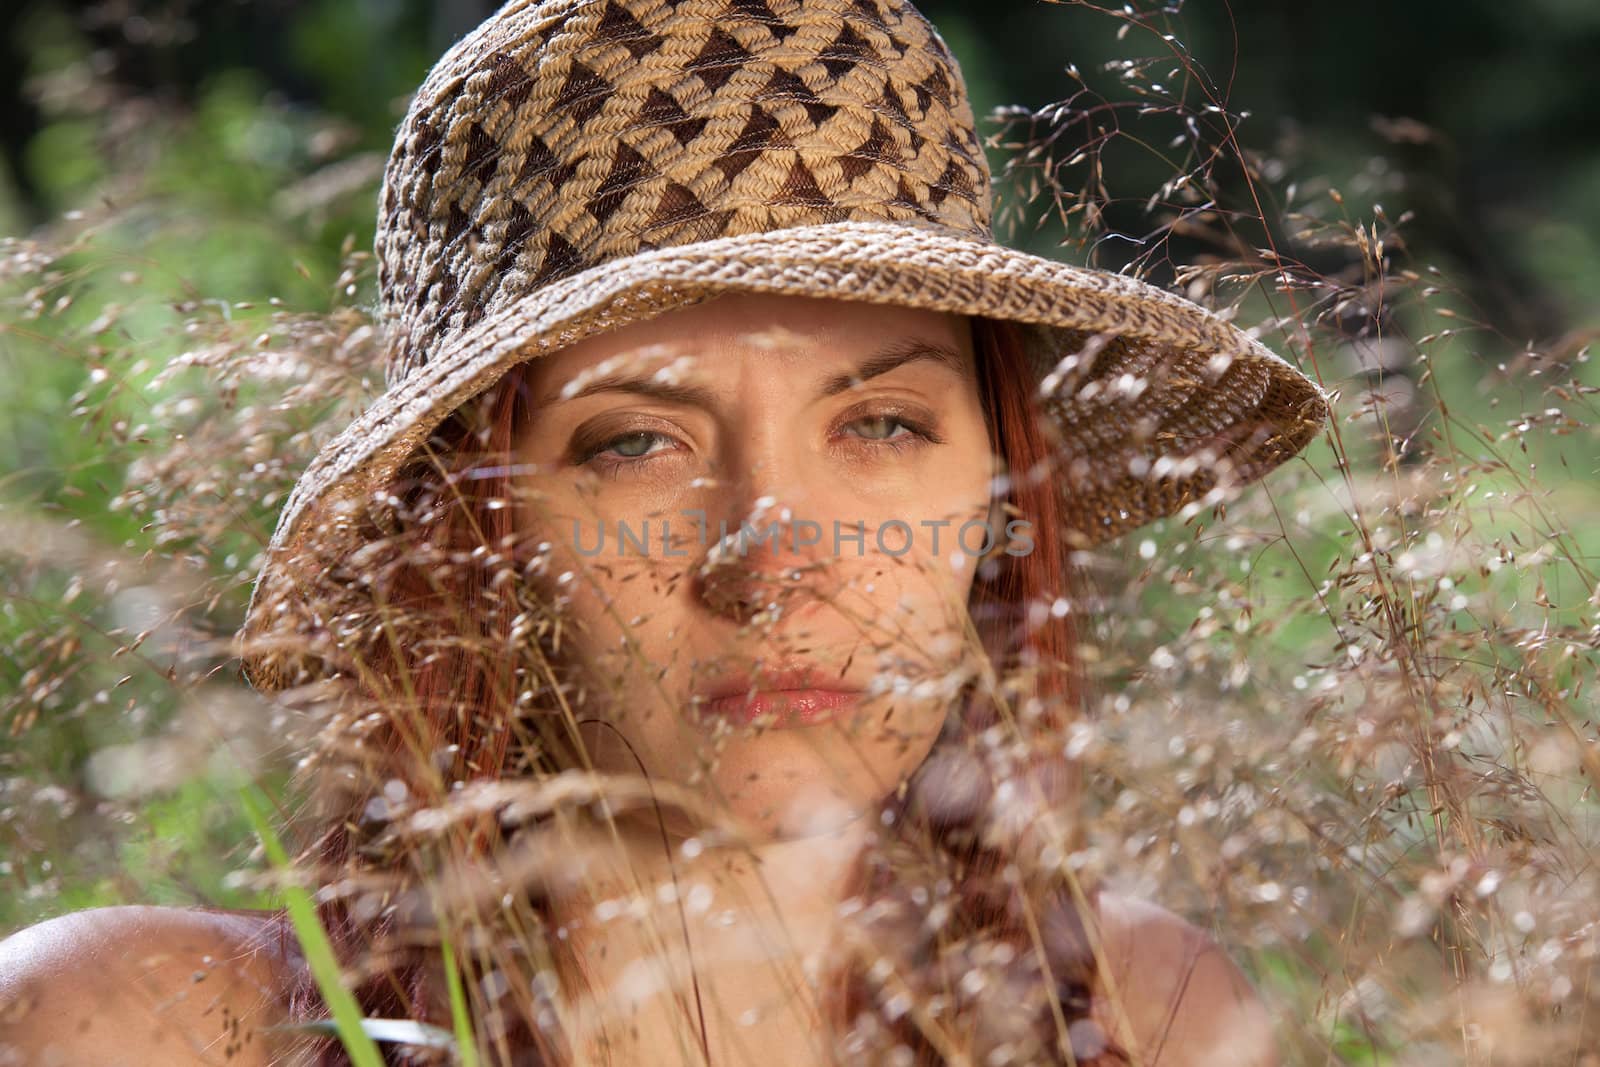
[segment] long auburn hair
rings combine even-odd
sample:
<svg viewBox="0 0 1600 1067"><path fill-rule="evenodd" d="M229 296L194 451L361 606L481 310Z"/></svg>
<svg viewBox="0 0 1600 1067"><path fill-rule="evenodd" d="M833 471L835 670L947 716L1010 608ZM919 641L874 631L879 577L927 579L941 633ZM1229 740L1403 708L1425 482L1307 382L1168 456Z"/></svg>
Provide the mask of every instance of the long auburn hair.
<svg viewBox="0 0 1600 1067"><path fill-rule="evenodd" d="M1008 511L1031 521L1032 552L994 555L980 568L968 609L1001 676L1022 671L1028 691L1010 707L992 691L972 688L910 784L883 802L883 844L858 855L844 900L859 899L883 936L867 959L853 954L823 988L821 1010L851 1058L909 1065L944 1064L947 1049L1008 1045L1026 1062L1109 1065L1128 1061L1089 1018L1098 966L1084 914L1094 896L1061 876L1020 875L1015 854L983 833L996 787L992 763L975 755L977 738L1025 717L1035 756L1015 771L1045 789L1058 809L1074 804L1078 782L1061 752L1062 730L1087 703L1073 617L1078 608L1054 441L1033 395L1038 374L1019 329L1007 322L971 319L990 448L1004 462ZM366 627L368 652L345 670L360 698L326 732L328 750L308 775L316 793L300 822L308 861L321 879L320 913L368 1017L413 1019L451 1027L438 944L423 944L432 914L419 887L441 869L437 854L396 838L397 814L443 801L461 784L534 779L575 763L571 736L548 730L552 717L529 713L542 697L572 695L546 662L540 683L516 655L559 629L552 611L510 592L524 562L512 499L512 445L533 413L515 371L475 409L466 408L430 442L431 470L403 472L395 487L402 517L422 532L380 581L360 580L386 619ZM474 992L473 1020L502 1062L552 1067L565 1061L550 974L583 970L552 931L538 885L517 885L514 930L535 932L533 960L493 957L494 945L454 945L452 959ZM488 809L452 823L455 848L485 861L504 855L510 830ZM316 1020L327 1010L309 977L290 996L291 1017ZM999 964L1006 979L966 990L962 970ZM314 1063L347 1063L337 1039L312 1042ZM432 1062L425 1050L389 1044L389 1063ZM932 1013L907 1010L907 995L949 1002ZM497 995L523 998L510 1011L481 991L491 975ZM881 959L895 958L900 985L885 986ZM952 792L947 757L956 757L967 778ZM923 920L937 897L949 919L938 927Z"/></svg>

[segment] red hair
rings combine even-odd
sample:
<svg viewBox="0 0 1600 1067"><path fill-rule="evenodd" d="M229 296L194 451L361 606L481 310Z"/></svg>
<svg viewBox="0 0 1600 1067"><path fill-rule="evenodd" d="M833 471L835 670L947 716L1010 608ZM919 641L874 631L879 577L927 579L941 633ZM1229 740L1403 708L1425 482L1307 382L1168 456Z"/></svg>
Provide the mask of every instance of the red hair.
<svg viewBox="0 0 1600 1067"><path fill-rule="evenodd" d="M509 457L520 428L533 416L515 372L482 406L477 424L469 411L436 437L434 450L458 476L466 454L481 462L471 480L420 478L408 498L432 554L402 566L387 605L432 621L417 632L434 638L389 639L392 652L363 673L385 711L368 747L377 750L382 771L369 785L397 777L425 802L443 800L451 782L528 775L522 748L550 749L549 741L520 734L516 695L529 684L517 676L512 635L529 613L491 574L517 555ZM973 319L981 392L992 451L1003 460L1009 511L1029 524L1032 551L994 555L980 567L970 605L974 621L992 640L988 652L1002 675L1021 669L1032 679L1031 735L1056 742L1036 766L1059 802L1072 803L1076 782L1059 753L1061 728L1084 705L1083 680L1078 664L1065 503L1053 465L1056 450L1033 394L1037 374L1019 330L1009 323ZM957 936L978 932L1011 944L1020 963L1034 956L1019 909L1038 906L999 884L1009 858L981 838L982 804L960 813L919 818L912 787L886 803L886 825L904 838L920 831L953 873ZM1059 1022L1085 1019L1094 982L1094 959L1067 887L1056 887L1045 905L1047 960L1031 962L1053 978L1054 1007L1038 1014L1039 1054L1053 1062L1092 1062L1060 1052ZM407 861L404 857L363 858L371 838L358 817L379 793L376 786L353 791L317 824L310 853L330 879ZM423 1018L433 1023L439 999L423 955L403 951L358 984L357 997L371 1016ZM388 949L399 925L394 913L360 917L347 895L325 895L320 913L348 966L374 948ZM870 1013L877 996L862 967L851 967L824 991L823 1010L837 1031ZM976 692L934 749L965 745L1005 715L1005 705ZM848 896L907 897L898 871L859 856ZM943 1062L908 1014L878 1025L888 1041L913 1049L916 1064ZM553 1038L524 1020L513 1023L505 1039L542 1063L561 1062ZM487 637L487 655L437 636L440 610L453 616L444 628ZM320 1010L320 1002L310 984L298 991L292 1009L303 1017ZM487 820L475 829L472 844L484 853L494 847L499 830ZM439 580L444 559L475 561L462 581ZM909 953L925 962L933 934L912 932ZM321 1063L343 1062L335 1041L321 1047ZM440 751L448 754L450 767L442 775L427 773ZM382 693L397 668L410 678L398 691ZM921 973L914 958L906 972Z"/></svg>

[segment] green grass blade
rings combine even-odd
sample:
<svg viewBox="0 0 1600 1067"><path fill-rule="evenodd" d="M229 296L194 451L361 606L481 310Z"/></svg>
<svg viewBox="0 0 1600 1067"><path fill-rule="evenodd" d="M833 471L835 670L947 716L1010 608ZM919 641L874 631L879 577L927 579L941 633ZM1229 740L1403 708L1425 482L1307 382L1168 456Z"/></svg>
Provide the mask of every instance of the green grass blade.
<svg viewBox="0 0 1600 1067"><path fill-rule="evenodd" d="M451 943L441 929L441 948L457 1049L461 1067L480 1067L471 1021L467 1008L466 1000Z"/></svg>
<svg viewBox="0 0 1600 1067"><path fill-rule="evenodd" d="M339 1036L355 1067L385 1067L377 1045L363 1027L362 1012L354 997L343 985L336 956L317 915L312 897L303 887L285 884L284 894L287 911L314 979L330 1011ZM272 864L285 871L290 865L286 852L272 827L269 814L271 805L255 786L245 786L240 792L245 811Z"/></svg>

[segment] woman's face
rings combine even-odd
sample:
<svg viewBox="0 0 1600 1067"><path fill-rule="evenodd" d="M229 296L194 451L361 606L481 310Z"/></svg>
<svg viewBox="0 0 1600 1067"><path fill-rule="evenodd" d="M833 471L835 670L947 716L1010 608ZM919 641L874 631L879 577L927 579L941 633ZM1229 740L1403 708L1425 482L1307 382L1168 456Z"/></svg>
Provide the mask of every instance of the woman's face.
<svg viewBox="0 0 1600 1067"><path fill-rule="evenodd" d="M880 802L921 764L939 733L968 646L966 602L991 523L991 458L967 319L939 313L831 300L744 294L727 296L591 338L528 365L526 383L535 416L516 446L518 517L530 545L547 542L546 591L564 600L563 656L576 660L588 700L574 710L596 769L685 785L759 836L790 837L826 830Z"/></svg>

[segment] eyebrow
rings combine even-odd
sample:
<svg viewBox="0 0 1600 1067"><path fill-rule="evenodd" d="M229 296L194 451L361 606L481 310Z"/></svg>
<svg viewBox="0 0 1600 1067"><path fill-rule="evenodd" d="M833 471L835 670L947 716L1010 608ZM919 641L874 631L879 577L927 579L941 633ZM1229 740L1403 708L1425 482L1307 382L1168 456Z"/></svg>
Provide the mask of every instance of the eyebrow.
<svg viewBox="0 0 1600 1067"><path fill-rule="evenodd" d="M914 362L931 361L944 365L963 378L973 377L973 369L960 353L946 345L915 338L909 338L890 345L863 360L854 371L833 376L824 382L819 395L825 397L835 396L867 381ZM711 408L717 403L714 392L701 386L662 381L652 376L611 375L594 381L569 397L563 397L561 386L538 401L541 409L561 400L573 400L604 392L624 392L648 397L670 403Z"/></svg>

